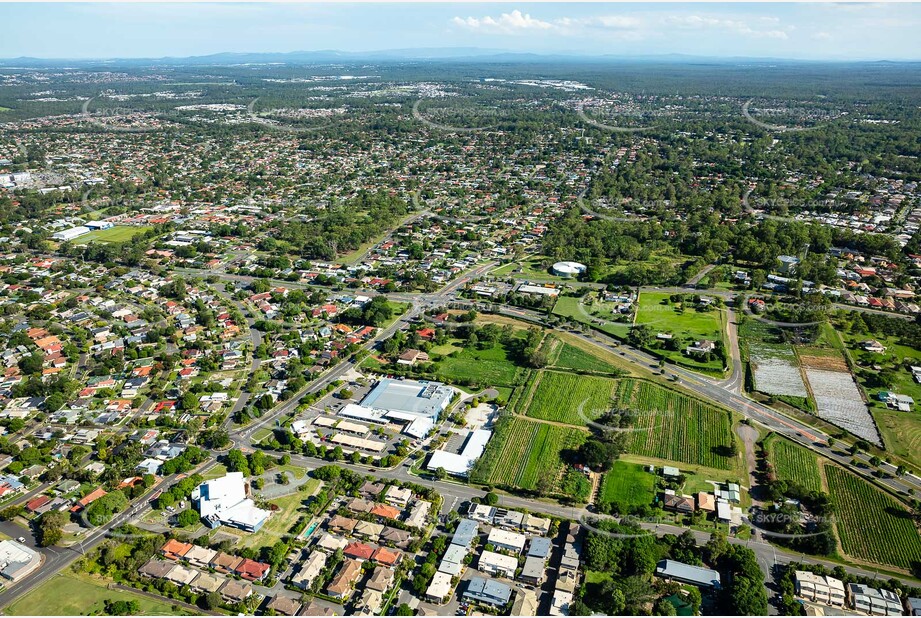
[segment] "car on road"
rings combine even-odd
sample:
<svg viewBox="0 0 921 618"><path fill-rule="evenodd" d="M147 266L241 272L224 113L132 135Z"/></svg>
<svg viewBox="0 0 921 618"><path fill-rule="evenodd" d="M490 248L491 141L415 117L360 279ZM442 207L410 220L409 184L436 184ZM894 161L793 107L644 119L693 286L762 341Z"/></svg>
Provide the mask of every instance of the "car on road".
<svg viewBox="0 0 921 618"><path fill-rule="evenodd" d="M20 536L20 537L17 538L17 542L21 543L25 543L26 541L25 537Z"/></svg>

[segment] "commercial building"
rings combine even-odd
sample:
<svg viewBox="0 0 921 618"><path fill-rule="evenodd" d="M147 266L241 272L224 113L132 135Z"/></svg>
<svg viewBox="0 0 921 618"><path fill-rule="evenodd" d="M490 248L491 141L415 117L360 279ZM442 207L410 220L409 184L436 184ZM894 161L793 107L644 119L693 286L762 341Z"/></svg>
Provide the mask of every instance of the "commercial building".
<svg viewBox="0 0 921 618"><path fill-rule="evenodd" d="M254 501L247 497L246 486L242 472L231 472L223 477L204 482L192 491L191 499L206 524L213 528L221 524L242 529L251 532L258 531L270 514L268 511L256 507Z"/></svg>
<svg viewBox="0 0 921 618"><path fill-rule="evenodd" d="M52 235L52 240L64 241L64 242L72 240L91 232L90 228L85 226L78 226L57 232Z"/></svg>
<svg viewBox="0 0 921 618"><path fill-rule="evenodd" d="M448 406L454 394L454 389L441 383L410 380L397 380L385 378L380 380L368 395L362 400L360 405L348 404L340 411L338 415L380 424L393 422L405 424L404 432L417 437L422 437L430 431L438 417Z"/></svg>
<svg viewBox="0 0 921 618"><path fill-rule="evenodd" d="M473 465L483 453L492 433L491 431L479 429L470 432L460 453L454 453L440 449L433 451L426 466L428 470L433 471L441 468L450 474L466 477Z"/></svg>
<svg viewBox="0 0 921 618"><path fill-rule="evenodd" d="M41 565L41 557L39 553L18 542L10 540L0 541L0 576L9 581L17 582L35 571Z"/></svg>

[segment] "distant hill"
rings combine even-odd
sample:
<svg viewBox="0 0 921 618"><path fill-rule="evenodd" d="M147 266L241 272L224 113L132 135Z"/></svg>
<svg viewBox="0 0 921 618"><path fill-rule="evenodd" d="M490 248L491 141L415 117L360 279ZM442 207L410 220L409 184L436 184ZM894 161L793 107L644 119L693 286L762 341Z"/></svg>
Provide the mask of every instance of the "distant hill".
<svg viewBox="0 0 921 618"><path fill-rule="evenodd" d="M325 64L367 62L414 62L541 63L602 63L647 62L677 64L683 63L734 64L740 63L807 64L827 63L832 61L804 61L768 58L726 57L711 57L676 54L648 55L590 55L573 53L544 54L469 47L452 48L426 48L352 52L333 50L278 52L225 52L201 56L149 58L114 58L80 59L20 57L0 60L0 67L79 67L105 65L144 66L158 65L191 66L257 64Z"/></svg>

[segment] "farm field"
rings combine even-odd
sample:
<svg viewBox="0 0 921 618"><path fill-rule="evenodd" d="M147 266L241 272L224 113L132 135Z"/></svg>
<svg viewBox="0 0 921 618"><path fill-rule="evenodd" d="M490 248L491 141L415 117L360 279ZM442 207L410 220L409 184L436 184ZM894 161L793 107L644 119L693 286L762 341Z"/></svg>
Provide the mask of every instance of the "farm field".
<svg viewBox="0 0 921 618"><path fill-rule="evenodd" d="M822 481L817 458L815 454L785 439L777 437L770 441L768 448L769 456L777 478L788 481L793 481L808 490L822 491Z"/></svg>
<svg viewBox="0 0 921 618"><path fill-rule="evenodd" d="M655 497L655 488L656 480L655 476L645 470L642 465L617 460L605 475L597 498L598 502L607 504L616 503L627 509L643 506L650 505Z"/></svg>
<svg viewBox="0 0 921 618"><path fill-rule="evenodd" d="M753 371L756 390L771 395L777 395L806 398L808 394L793 348L788 344L771 344L759 342L751 342L749 346L749 356Z"/></svg>
<svg viewBox="0 0 921 618"><path fill-rule="evenodd" d="M119 243L128 241L136 235L141 234L153 228L150 226L115 226L111 228L103 230L95 230L76 239L76 244L86 244L90 242Z"/></svg>
<svg viewBox="0 0 921 618"><path fill-rule="evenodd" d="M587 351L553 337L547 340L553 342L555 346L550 355L550 365L555 368L611 374L617 374L622 373L616 367Z"/></svg>
<svg viewBox="0 0 921 618"><path fill-rule="evenodd" d="M916 365L921 352L900 344L896 338L884 336L877 333L863 334L852 334L842 330L841 334L852 358L860 367L861 371L855 376L870 405L870 409L887 449L917 465L921 465L921 418L917 413L921 408L921 384L915 381L906 364ZM916 403L911 414L894 411L877 398L881 389L912 397ZM881 354L866 352L860 347L860 343L869 339L878 341L887 349ZM882 366L887 387L883 388L875 381L880 373L873 366Z"/></svg>
<svg viewBox="0 0 921 618"><path fill-rule="evenodd" d="M817 416L850 432L857 436L880 446L881 441L873 418L870 414L850 371L833 371L806 366L806 376L815 399L817 410Z"/></svg>
<svg viewBox="0 0 921 618"><path fill-rule="evenodd" d="M500 344L484 350L465 348L452 356L448 356L439 361L437 371L439 377L448 382L475 384L482 387L493 386L512 386L518 383L523 371L509 356L508 351Z"/></svg>
<svg viewBox="0 0 921 618"><path fill-rule="evenodd" d="M618 406L636 411L637 415L627 439L627 451L637 455L727 470L736 468L735 458L731 453L731 446L734 442L729 413L649 382L631 379L621 380L617 392Z"/></svg>
<svg viewBox="0 0 921 618"><path fill-rule="evenodd" d="M723 326L724 312L720 310L715 310L701 312L690 306L685 311L679 311L676 305L669 302L671 294L663 293L644 292L640 294L635 322L638 325L647 325L653 333L666 332L682 337L687 337L696 341L706 339L725 343ZM673 351L662 349L656 350L673 362L692 368L718 373L722 371L722 362L718 360L703 362L687 356L681 349Z"/></svg>
<svg viewBox="0 0 921 618"><path fill-rule="evenodd" d="M880 564L894 566L908 570L921 560L921 538L913 522L911 515L898 501L856 476L832 464L826 464L825 469L829 490L835 509L836 527L844 552L852 557Z"/></svg>
<svg viewBox="0 0 921 618"><path fill-rule="evenodd" d="M527 406L523 413L532 418L576 425L586 425L586 419L597 418L611 409L616 381L607 378L549 371L541 371L532 383L530 391L523 396L522 403Z"/></svg>
<svg viewBox="0 0 921 618"><path fill-rule="evenodd" d="M506 417L497 426L485 452L472 471L471 478L476 482L530 490L535 489L540 478L549 477L557 483L565 465L559 456L564 449L575 449L586 439L587 433L579 429L556 426L517 417Z"/></svg>
<svg viewBox="0 0 921 618"><path fill-rule="evenodd" d="M55 576L16 601L5 609L5 613L12 615L56 616L104 614L104 601L108 599L114 601L137 601L140 607L140 615L188 615L191 611L183 607L174 610L171 603L164 599L162 602L143 595L127 591L107 588L107 580L66 571Z"/></svg>

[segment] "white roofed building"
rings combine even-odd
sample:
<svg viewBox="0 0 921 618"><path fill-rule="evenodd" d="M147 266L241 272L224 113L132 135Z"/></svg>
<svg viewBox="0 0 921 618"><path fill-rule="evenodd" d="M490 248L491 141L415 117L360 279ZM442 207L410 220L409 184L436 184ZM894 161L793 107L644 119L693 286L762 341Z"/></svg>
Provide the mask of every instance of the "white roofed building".
<svg viewBox="0 0 921 618"><path fill-rule="evenodd" d="M252 499L248 498L244 478L242 472L230 472L226 476L204 482L193 490L191 497L203 520L212 528L222 524L252 532L258 531L270 514L268 511L258 508Z"/></svg>

